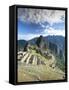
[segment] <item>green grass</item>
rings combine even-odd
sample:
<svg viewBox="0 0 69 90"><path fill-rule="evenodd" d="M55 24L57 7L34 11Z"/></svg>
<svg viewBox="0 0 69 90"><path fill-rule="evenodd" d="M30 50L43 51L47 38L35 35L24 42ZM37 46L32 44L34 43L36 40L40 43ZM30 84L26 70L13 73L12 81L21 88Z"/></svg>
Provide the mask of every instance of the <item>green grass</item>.
<svg viewBox="0 0 69 90"><path fill-rule="evenodd" d="M22 63L20 65L18 62L18 82L24 82L28 81L26 82L31 81L37 81L50 80L57 80L64 79L63 76L64 78L64 73L61 69L60 71L60 68L56 67L54 69L48 65L52 62L51 61L53 61L54 64L56 62L52 60L50 61L51 60L49 60L43 56L39 53L37 53L35 49L32 48L34 47L32 47L29 52L30 53L33 55L40 57L40 59L44 61L45 63L46 61L46 65L34 65L28 64L26 65ZM58 63L61 67L60 62L58 62Z"/></svg>
<svg viewBox="0 0 69 90"><path fill-rule="evenodd" d="M64 72L65 72L65 65L64 60L59 58L60 57L56 57L56 61L57 61L56 65Z"/></svg>
<svg viewBox="0 0 69 90"><path fill-rule="evenodd" d="M18 82L25 81L37 81L50 80L56 80L63 79L64 74L60 73L59 73L58 69L53 70L51 67L43 65L40 65L36 66L38 65L32 66L34 65L29 65L25 66L21 65L18 67Z"/></svg>

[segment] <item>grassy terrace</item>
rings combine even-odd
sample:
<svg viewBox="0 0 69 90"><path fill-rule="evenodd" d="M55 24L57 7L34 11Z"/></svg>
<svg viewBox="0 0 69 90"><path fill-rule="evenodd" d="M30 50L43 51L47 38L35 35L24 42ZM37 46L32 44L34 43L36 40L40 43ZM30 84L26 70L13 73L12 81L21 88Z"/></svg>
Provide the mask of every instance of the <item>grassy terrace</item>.
<svg viewBox="0 0 69 90"><path fill-rule="evenodd" d="M20 65L18 62L18 82L22 82L31 81L37 81L50 80L55 80L64 79L64 74L60 69L56 67L54 69L48 65L51 63L55 63L55 61L53 54L52 56L53 58L50 60L49 60L40 54L36 52L37 51L33 49L29 49L31 50L27 51L33 55L37 56L47 64L45 65L34 65L30 64L32 65L28 64L26 65L22 63Z"/></svg>
<svg viewBox="0 0 69 90"><path fill-rule="evenodd" d="M25 66L21 65L20 67L19 65L18 72L18 80L19 82L24 81L36 81L49 80L54 80L63 79L64 74L58 71L60 69L52 69L51 67L42 65L37 65L39 66L36 65L32 66L34 65L29 65Z"/></svg>

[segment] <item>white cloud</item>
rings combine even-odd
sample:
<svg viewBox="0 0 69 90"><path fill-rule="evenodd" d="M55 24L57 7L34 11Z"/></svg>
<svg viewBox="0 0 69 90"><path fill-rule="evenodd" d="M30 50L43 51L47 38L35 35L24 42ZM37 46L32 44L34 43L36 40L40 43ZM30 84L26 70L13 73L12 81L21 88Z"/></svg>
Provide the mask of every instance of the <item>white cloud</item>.
<svg viewBox="0 0 69 90"><path fill-rule="evenodd" d="M46 26L44 24L40 23L40 24L42 28L46 28ZM48 25L47 24L47 26L48 26Z"/></svg>
<svg viewBox="0 0 69 90"><path fill-rule="evenodd" d="M44 36L49 35L58 35L65 36L65 30L56 30L50 27L49 29L45 29L43 33L44 33Z"/></svg>
<svg viewBox="0 0 69 90"><path fill-rule="evenodd" d="M47 21L48 23L52 25L54 23L64 22L65 18L65 11L57 10L50 10L46 9L48 10L44 9L31 9L27 8L29 9L25 8L19 8L18 11L18 19L25 22L38 23L43 23ZM63 19L60 18L63 17Z"/></svg>

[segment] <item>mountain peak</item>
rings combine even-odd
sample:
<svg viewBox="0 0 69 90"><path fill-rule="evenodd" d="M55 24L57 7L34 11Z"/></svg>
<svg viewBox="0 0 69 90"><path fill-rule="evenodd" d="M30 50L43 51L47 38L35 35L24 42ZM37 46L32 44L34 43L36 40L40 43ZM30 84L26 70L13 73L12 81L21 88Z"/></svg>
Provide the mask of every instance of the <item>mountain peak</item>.
<svg viewBox="0 0 69 90"><path fill-rule="evenodd" d="M40 37L38 37L36 41L36 45L40 48L43 48L45 44L44 39L44 38L41 34Z"/></svg>

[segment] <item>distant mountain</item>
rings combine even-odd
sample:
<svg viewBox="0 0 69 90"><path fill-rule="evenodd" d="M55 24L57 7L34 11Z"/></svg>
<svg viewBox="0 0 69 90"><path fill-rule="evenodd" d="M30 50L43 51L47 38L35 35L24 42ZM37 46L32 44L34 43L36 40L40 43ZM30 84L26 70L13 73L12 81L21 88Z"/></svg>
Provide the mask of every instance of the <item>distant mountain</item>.
<svg viewBox="0 0 69 90"><path fill-rule="evenodd" d="M65 69L64 70L65 66L65 37L61 36L44 36L46 37L41 36L39 37L37 37L27 41L25 40L18 40L18 50L27 50L29 46L30 44L30 46L33 45L37 45L38 48L37 49L42 51L40 53L44 52L43 51L44 49L45 51L47 47L50 52L51 53L55 56L57 63L56 64L60 69L64 71Z"/></svg>
<svg viewBox="0 0 69 90"><path fill-rule="evenodd" d="M18 40L18 50L21 49L26 45L27 41L25 40Z"/></svg>
<svg viewBox="0 0 69 90"><path fill-rule="evenodd" d="M44 48L45 44L45 41L43 36L41 34L40 37L38 37L35 43L39 48Z"/></svg>
<svg viewBox="0 0 69 90"><path fill-rule="evenodd" d="M64 45L65 41L65 38L62 36L46 36L48 37L44 37L46 41L47 40L49 42L50 42L57 45L60 49L62 49L66 46Z"/></svg>
<svg viewBox="0 0 69 90"><path fill-rule="evenodd" d="M61 36L46 36L48 37L44 37L47 42L48 40L49 45L49 49L50 49L57 55L61 58L64 58L65 56L65 37Z"/></svg>
<svg viewBox="0 0 69 90"><path fill-rule="evenodd" d="M64 56L65 50L64 51L65 47L65 38L62 36L58 36L52 35L54 36L49 36L43 37L42 35L41 42L39 42L40 46L42 46L42 44L46 44L48 48L52 50L55 54L60 55L62 56L60 57ZM36 45L36 41L39 41L37 40L41 38L39 37L32 39L28 41L31 45L32 44ZM44 42L42 42L42 39L44 39Z"/></svg>
<svg viewBox="0 0 69 90"><path fill-rule="evenodd" d="M36 41L38 37L34 38L28 41L30 44L35 45L36 43Z"/></svg>
<svg viewBox="0 0 69 90"><path fill-rule="evenodd" d="M49 43L50 42L57 45L60 49L62 49L66 46L64 45L65 41L65 38L62 36L56 36L52 35L54 36L49 36L43 37L46 43ZM39 37L35 38L34 38L28 41L30 44L36 44L36 41Z"/></svg>
<svg viewBox="0 0 69 90"><path fill-rule="evenodd" d="M57 50L59 51L59 53L62 52L64 53L64 48L65 48L65 38L63 36L55 36L54 34L53 36L46 36L46 37L44 37L42 36L42 37L37 37L30 40L29 41L26 41L26 40L18 40L18 47L19 49L24 48L24 46L26 45L27 42L30 43L31 45L36 45L36 41L39 41L39 44L45 44L45 43L48 44L48 49L50 44L50 47L54 50L53 48L55 48L55 50L57 52ZM39 40L41 40L39 41ZM42 41L40 42L40 41ZM58 49L56 50L56 49ZM44 41L43 40L44 40ZM41 46L41 45L40 45ZM60 51L61 50L61 51Z"/></svg>
<svg viewBox="0 0 69 90"><path fill-rule="evenodd" d="M57 45L60 49L62 49L66 46L64 45L65 41L65 38L62 36L45 36L47 37L43 37L46 43L48 42L49 43L50 42ZM18 46L20 47L24 47L27 42L26 40L18 40ZM34 38L28 41L29 43L35 45L37 40L39 37L35 37L37 38Z"/></svg>

